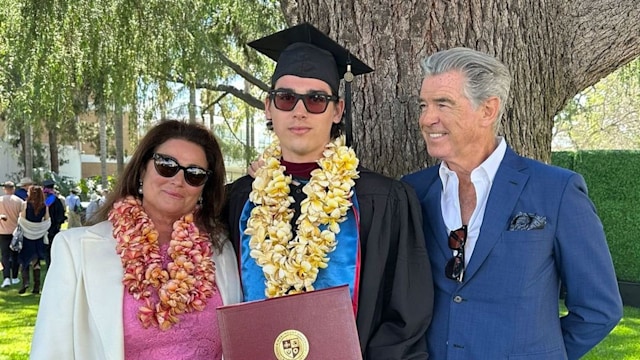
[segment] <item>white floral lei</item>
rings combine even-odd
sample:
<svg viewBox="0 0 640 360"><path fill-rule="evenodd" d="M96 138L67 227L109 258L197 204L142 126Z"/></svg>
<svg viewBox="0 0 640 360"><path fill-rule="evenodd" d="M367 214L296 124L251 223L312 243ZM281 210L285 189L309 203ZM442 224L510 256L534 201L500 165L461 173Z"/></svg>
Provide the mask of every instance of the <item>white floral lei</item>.
<svg viewBox="0 0 640 360"><path fill-rule="evenodd" d="M352 149L344 145L344 136L339 137L326 145L322 158L318 162L320 168L312 171L310 181L302 188L307 197L301 203L301 214L297 220L296 238L292 240L292 230L290 222L295 212L289 207L295 200L289 195L291 176L284 174L285 168L280 164L281 151L278 139L274 136L272 143L261 155L266 164L257 171L249 198L256 206L252 209L245 234L250 235L250 255L262 269L266 280L265 295L269 298L298 293L312 290L320 268L326 268L330 259L327 255L334 250L337 244L336 236L340 231L339 223L345 221L347 213L352 204L350 200L353 193L352 189L358 176L357 168L359 161ZM320 232L319 225L326 225L326 229Z"/></svg>

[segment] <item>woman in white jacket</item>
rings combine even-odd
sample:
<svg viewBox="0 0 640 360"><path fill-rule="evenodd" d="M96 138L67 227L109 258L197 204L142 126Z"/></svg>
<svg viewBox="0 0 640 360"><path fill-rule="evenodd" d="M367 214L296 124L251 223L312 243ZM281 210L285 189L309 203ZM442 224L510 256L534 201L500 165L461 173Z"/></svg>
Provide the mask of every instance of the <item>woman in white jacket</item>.
<svg viewBox="0 0 640 360"><path fill-rule="evenodd" d="M163 121L151 130L141 141L111 195L94 219L100 222L90 227L72 229L58 233L52 249L52 266L48 273L41 300L31 352L31 359L220 359L222 355L221 344L215 310L217 306L239 302L241 298L235 254L220 225L219 218L223 202L225 173L222 155L217 142L209 130L199 125L173 121Z"/></svg>

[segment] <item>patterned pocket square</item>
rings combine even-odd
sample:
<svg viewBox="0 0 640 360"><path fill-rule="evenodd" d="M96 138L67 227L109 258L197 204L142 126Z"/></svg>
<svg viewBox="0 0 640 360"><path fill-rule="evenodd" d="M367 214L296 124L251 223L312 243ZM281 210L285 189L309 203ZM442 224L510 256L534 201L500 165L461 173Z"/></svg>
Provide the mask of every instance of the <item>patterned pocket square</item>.
<svg viewBox="0 0 640 360"><path fill-rule="evenodd" d="M538 215L531 213L518 212L513 218L509 226L509 231L534 230L544 229L546 222L546 217Z"/></svg>

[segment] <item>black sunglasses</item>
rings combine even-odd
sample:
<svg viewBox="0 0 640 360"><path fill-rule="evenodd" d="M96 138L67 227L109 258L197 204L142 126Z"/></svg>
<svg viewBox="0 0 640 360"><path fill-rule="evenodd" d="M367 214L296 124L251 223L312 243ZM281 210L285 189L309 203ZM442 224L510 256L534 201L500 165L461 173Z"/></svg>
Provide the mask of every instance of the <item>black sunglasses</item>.
<svg viewBox="0 0 640 360"><path fill-rule="evenodd" d="M153 154L154 165L156 172L163 177L169 178L175 176L180 170L184 170L184 177L186 182L190 185L196 187L203 185L212 173L212 171L196 166L191 166L185 167L180 165L176 159L167 155L156 153Z"/></svg>
<svg viewBox="0 0 640 360"><path fill-rule="evenodd" d="M338 101L339 97L338 96L319 93L299 94L288 90L271 90L267 93L277 109L283 111L292 111L295 107L299 100L302 100L305 107L308 112L314 114L320 114L325 112L330 101Z"/></svg>
<svg viewBox="0 0 640 360"><path fill-rule="evenodd" d="M464 249L467 238L467 226L463 225L461 228L451 231L448 240L449 248L458 252L448 261L445 267L445 274L447 278L461 282L463 281L465 266Z"/></svg>

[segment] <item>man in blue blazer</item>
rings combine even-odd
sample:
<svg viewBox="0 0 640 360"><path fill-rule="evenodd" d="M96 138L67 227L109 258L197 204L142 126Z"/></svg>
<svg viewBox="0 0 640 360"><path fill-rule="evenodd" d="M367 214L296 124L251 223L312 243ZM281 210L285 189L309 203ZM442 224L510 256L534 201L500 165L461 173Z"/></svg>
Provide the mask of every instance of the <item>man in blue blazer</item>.
<svg viewBox="0 0 640 360"><path fill-rule="evenodd" d="M435 296L433 319L427 334L428 349L432 359L545 359L578 359L598 343L615 327L622 315L622 305L613 266L601 223L589 198L584 180L579 174L519 156L497 135L499 122L508 98L511 78L508 69L494 57L470 49L456 48L433 54L421 63L425 74L420 91L420 126L430 155L441 160L441 164L406 176L402 179L414 187L422 204L425 236L434 278ZM558 306L561 283L566 289L565 303L569 314L560 318Z"/></svg>

